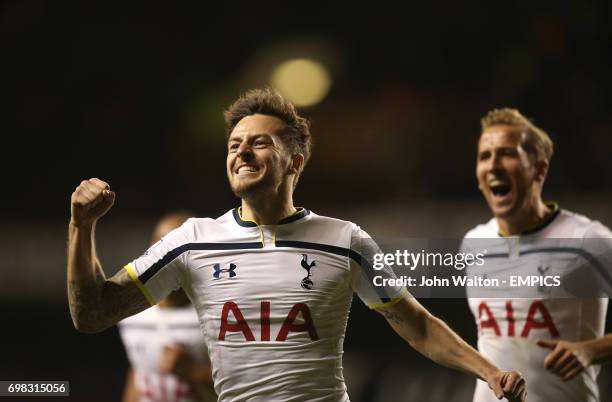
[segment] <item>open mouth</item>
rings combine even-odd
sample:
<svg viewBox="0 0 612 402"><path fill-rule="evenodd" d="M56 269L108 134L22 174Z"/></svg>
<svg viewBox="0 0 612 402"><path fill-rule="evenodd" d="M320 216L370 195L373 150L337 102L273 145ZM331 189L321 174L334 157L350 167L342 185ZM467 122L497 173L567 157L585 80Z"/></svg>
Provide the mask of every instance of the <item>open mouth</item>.
<svg viewBox="0 0 612 402"><path fill-rule="evenodd" d="M490 186L491 191L494 196L499 197L503 197L509 194L511 190L511 185L507 184L495 184Z"/></svg>
<svg viewBox="0 0 612 402"><path fill-rule="evenodd" d="M255 173L255 172L259 171L259 168L255 166L249 165L243 165L236 169L236 174L240 175L245 174Z"/></svg>

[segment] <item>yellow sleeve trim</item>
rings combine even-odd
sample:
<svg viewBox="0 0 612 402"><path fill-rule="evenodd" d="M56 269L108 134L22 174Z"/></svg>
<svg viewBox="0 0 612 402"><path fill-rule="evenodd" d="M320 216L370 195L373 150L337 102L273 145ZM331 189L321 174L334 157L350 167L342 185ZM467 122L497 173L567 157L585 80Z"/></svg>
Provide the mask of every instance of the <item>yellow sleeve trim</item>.
<svg viewBox="0 0 612 402"><path fill-rule="evenodd" d="M400 295L396 297L391 299L390 301L383 303L370 304L367 306L371 309L385 309L390 307L396 304L405 297L409 294L406 288L402 288Z"/></svg>
<svg viewBox="0 0 612 402"><path fill-rule="evenodd" d="M124 266L124 268L127 272L130 277L151 305L151 306L155 306L157 303L150 293L141 282L138 278L138 276L134 268L131 263Z"/></svg>

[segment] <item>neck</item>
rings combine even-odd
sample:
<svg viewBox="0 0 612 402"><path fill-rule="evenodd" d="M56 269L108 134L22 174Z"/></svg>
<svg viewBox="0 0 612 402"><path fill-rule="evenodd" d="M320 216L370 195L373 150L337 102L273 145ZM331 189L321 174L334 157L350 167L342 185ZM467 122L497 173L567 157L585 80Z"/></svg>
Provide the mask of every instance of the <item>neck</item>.
<svg viewBox="0 0 612 402"><path fill-rule="evenodd" d="M519 212L507 217L497 217L496 219L499 227L500 233L507 235L518 235L536 226L546 220L554 211L544 204L540 197L537 202L531 203L529 208L524 208Z"/></svg>
<svg viewBox="0 0 612 402"><path fill-rule="evenodd" d="M278 223L278 221L295 213L296 209L293 204L292 196L288 195L287 197L272 197L270 198L260 197L252 199L242 199L241 217L244 220L254 221L259 225L273 225Z"/></svg>

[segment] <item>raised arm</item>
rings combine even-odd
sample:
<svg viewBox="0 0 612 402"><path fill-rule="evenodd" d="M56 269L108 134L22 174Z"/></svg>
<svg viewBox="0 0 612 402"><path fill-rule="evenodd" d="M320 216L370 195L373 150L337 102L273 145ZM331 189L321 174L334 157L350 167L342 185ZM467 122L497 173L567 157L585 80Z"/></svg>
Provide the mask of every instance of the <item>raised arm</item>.
<svg viewBox="0 0 612 402"><path fill-rule="evenodd" d="M112 277L107 279L96 255L95 232L97 222L114 204L115 194L107 183L96 178L83 181L71 195L71 217L68 234L67 283L69 305L72 319L76 329L82 332L92 333L101 331L113 325L120 320L143 310L150 305L126 271L122 270Z"/></svg>
<svg viewBox="0 0 612 402"><path fill-rule="evenodd" d="M477 351L464 341L442 321L431 314L415 299L409 296L404 296L401 300L389 307L377 309L387 320L394 330L415 349L422 354L439 364L462 371L486 381L498 399L505 397L511 402L521 402L525 400L526 394L526 384L520 373L514 371L510 372L501 371Z"/></svg>

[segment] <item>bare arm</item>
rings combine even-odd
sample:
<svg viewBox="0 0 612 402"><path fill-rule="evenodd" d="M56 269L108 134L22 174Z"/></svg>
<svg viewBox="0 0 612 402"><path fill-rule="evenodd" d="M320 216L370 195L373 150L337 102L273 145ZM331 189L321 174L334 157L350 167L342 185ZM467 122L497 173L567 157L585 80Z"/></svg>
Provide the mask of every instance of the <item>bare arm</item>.
<svg viewBox="0 0 612 402"><path fill-rule="evenodd" d="M416 299L406 296L392 306L385 308L377 309L387 320L394 330L415 349L422 354L439 364L462 371L486 381L499 400L503 395L510 401L525 401L526 389L524 380L518 372L504 372L499 369L463 340L442 321L430 314Z"/></svg>
<svg viewBox="0 0 612 402"><path fill-rule="evenodd" d="M612 361L612 334L606 334L608 335L588 341L585 341L584 343L591 353L590 359L588 361L588 365L597 364L608 363Z"/></svg>
<svg viewBox="0 0 612 402"><path fill-rule="evenodd" d="M102 331L124 318L144 310L150 305L124 269L112 277L107 279L96 255L95 240L95 231L97 220L113 206L115 194L110 191L108 184L98 179L91 179L81 183L72 195L71 204L71 220L69 226L68 241L67 285L69 306L73 322L77 330L90 333Z"/></svg>

